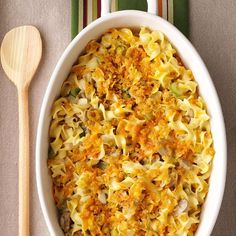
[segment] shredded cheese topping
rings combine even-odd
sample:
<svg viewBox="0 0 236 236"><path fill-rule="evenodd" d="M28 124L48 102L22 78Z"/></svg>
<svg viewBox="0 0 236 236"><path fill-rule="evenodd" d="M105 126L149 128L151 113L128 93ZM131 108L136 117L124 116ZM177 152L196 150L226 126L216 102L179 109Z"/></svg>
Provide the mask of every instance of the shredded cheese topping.
<svg viewBox="0 0 236 236"><path fill-rule="evenodd" d="M193 235L197 228L202 205L208 191L208 184L214 152L209 119L204 101L198 92L198 86L191 71L184 66L175 49L162 32L149 30L143 26L137 33L133 32L127 28L109 30L100 39L91 41L86 47L84 52L72 68L69 76L62 85L60 97L54 102L52 110L52 119L49 132L50 144L48 166L52 174L54 199L59 210L59 220L65 235L109 235L114 236L123 235L127 236L140 235L172 235L176 236Z"/></svg>

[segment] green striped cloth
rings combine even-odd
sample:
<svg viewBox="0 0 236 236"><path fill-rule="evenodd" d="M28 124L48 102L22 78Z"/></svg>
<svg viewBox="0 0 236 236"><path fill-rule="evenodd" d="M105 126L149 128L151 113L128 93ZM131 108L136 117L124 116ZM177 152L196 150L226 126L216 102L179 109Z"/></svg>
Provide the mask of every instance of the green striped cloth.
<svg viewBox="0 0 236 236"><path fill-rule="evenodd" d="M100 16L101 6L101 0L71 0L71 35L72 39L87 25ZM181 31L188 37L189 32L188 23L188 0L152 0L157 1L157 5L158 9L157 8L158 15L162 17L172 23ZM147 11L147 0L112 0L111 5L111 12L122 10L132 9L136 10Z"/></svg>

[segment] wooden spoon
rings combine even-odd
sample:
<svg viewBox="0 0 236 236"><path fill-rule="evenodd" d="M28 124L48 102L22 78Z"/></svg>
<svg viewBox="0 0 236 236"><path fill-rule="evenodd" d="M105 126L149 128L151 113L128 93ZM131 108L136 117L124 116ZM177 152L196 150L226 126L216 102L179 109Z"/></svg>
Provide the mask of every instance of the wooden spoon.
<svg viewBox="0 0 236 236"><path fill-rule="evenodd" d="M38 66L42 55L42 43L39 31L33 26L22 26L13 29L6 34L1 45L1 60L2 66L9 79L16 85L18 92L19 120L19 236L29 236L29 127L28 104L28 88Z"/></svg>

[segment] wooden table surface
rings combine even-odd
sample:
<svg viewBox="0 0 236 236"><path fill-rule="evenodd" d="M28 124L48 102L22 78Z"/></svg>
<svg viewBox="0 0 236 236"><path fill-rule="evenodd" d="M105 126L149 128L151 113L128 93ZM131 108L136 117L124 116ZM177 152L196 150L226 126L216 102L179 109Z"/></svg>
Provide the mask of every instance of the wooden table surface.
<svg viewBox="0 0 236 236"><path fill-rule="evenodd" d="M214 236L236 236L236 209L235 205L236 199L236 110L236 65L235 61L236 53L236 0L197 0L189 0L190 4L190 39L197 49L205 62L208 68L218 92L221 101L225 119L227 132L228 150L228 158L227 181L224 198L220 213L216 225L212 234ZM40 67L30 88L30 104L29 108L30 112L31 168L30 172L31 176L31 185L30 204L31 210L30 229L31 235L40 236L48 236L49 234L40 207L37 192L35 177L35 143L36 129L38 121L39 112L43 96L51 74L61 54L70 41L70 1L60 0L55 1L51 0L41 0L37 1L29 0L0 0L0 41L2 41L5 33L12 28L20 25L29 24L33 24L40 30L43 41L43 55ZM7 78L0 67L0 89L1 93L0 106L0 226L1 231L0 235L7 236L17 235L18 223L17 215L18 207L18 124L17 98L16 89Z"/></svg>

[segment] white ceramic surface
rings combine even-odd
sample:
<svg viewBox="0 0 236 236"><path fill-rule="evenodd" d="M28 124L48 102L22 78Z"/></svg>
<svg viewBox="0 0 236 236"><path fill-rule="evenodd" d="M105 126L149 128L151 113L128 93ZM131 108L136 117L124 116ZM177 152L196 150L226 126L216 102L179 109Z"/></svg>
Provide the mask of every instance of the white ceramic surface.
<svg viewBox="0 0 236 236"><path fill-rule="evenodd" d="M127 10L108 14L96 20L79 33L77 37L71 42L62 55L53 73L51 78L43 100L38 126L36 148L36 174L38 191L41 207L49 230L51 235L62 236L63 234L59 225L55 206L52 195L52 181L47 167L48 149L48 133L50 121L50 112L52 104L59 94L62 83L66 78L72 66L89 41L99 37L110 28L116 28L123 27L136 28L142 26L146 26L153 30L159 30L163 32L177 50L182 60L187 67L191 69L199 86L200 92L207 105L208 111L211 117L211 126L216 154L214 159L212 172L209 183L209 191L201 215L201 221L195 236L208 236L210 235L216 221L223 197L226 174L226 162L227 158L225 128L221 108L217 94L209 74L202 60L194 48L185 36L172 25L160 17L139 11Z"/></svg>

